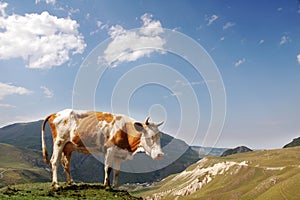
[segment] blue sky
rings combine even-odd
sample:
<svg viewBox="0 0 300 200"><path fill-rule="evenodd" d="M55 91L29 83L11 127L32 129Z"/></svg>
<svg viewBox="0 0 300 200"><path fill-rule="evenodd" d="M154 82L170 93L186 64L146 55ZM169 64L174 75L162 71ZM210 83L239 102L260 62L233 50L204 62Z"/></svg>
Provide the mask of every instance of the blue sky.
<svg viewBox="0 0 300 200"><path fill-rule="evenodd" d="M212 145L220 147L233 147L244 144L252 148L279 148L300 134L300 2L296 0L256 1L240 1L236 0L220 1L209 0L205 1L126 1L74 1L45 0L27 1L0 1L0 127L15 122L23 122L41 119L47 115L65 108L72 108L79 93L80 99L80 108L91 109L82 94L93 91L94 108L98 110L127 114L139 120L144 120L149 113L154 121L165 120L164 131L193 145ZM204 49L207 55L204 59L212 59L221 78L207 80L182 56L163 50L168 41L158 34L166 33L167 29L191 39ZM214 108L218 109L211 100L215 95L208 89L219 83L224 85L226 100L220 99L226 106L226 115L223 130L206 143L205 139L210 138L209 126L214 131L214 123L210 122ZM89 76L78 82L83 64L87 64L101 46L105 52L101 60L109 64L101 76L97 77L97 65L96 61L89 72L91 77L95 76L96 81L91 88ZM76 83L89 86L83 91L76 91ZM144 45L153 45L156 49L138 50ZM110 63L110 56L121 55L118 59ZM150 27L155 31L150 33L142 29ZM130 93L128 99L119 98ZM185 96L189 91L192 96ZM120 43L121 39L128 42ZM198 116L200 120L194 123Z"/></svg>

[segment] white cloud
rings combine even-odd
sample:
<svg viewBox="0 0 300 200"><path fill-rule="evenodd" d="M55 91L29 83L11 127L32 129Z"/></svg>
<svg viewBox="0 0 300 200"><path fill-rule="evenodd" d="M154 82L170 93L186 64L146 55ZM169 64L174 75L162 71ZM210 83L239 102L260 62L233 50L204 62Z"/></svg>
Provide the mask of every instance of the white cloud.
<svg viewBox="0 0 300 200"><path fill-rule="evenodd" d="M209 26L218 19L218 16L217 15L213 15L207 19L208 23L207 22L207 26Z"/></svg>
<svg viewBox="0 0 300 200"><path fill-rule="evenodd" d="M55 66L59 66L70 60L69 53L75 54L82 53L86 46L82 35L78 31L79 24L76 21L69 18L58 18L49 14L47 11L40 14L35 13L31 14L26 14L23 16L15 14L4 17L5 16L0 17L0 27L3 31L0 32L0 59L8 59L20 57L27 61L28 63L27 67L31 68L48 69Z"/></svg>
<svg viewBox="0 0 300 200"><path fill-rule="evenodd" d="M225 39L224 35L223 37L220 38L220 41L224 41Z"/></svg>
<svg viewBox="0 0 300 200"><path fill-rule="evenodd" d="M177 96L175 97L180 96L182 95L182 92L173 92L172 94L171 92L171 96Z"/></svg>
<svg viewBox="0 0 300 200"><path fill-rule="evenodd" d="M238 67L242 64L246 62L246 60L247 59L243 58L239 60L234 63L235 67Z"/></svg>
<svg viewBox="0 0 300 200"><path fill-rule="evenodd" d="M56 0L46 0L44 1L48 4L53 4L53 6L56 2ZM41 0L36 0L35 2L36 4L41 2Z"/></svg>
<svg viewBox="0 0 300 200"><path fill-rule="evenodd" d="M223 30L225 30L234 26L235 26L235 23L231 22L227 22L223 27Z"/></svg>
<svg viewBox="0 0 300 200"><path fill-rule="evenodd" d="M286 44L292 40L287 36L285 35L283 36L282 36L279 44L282 45Z"/></svg>
<svg viewBox="0 0 300 200"><path fill-rule="evenodd" d="M297 55L297 60L300 65L300 54Z"/></svg>
<svg viewBox="0 0 300 200"><path fill-rule="evenodd" d="M0 82L0 100L1 100L7 96L16 94L19 95L28 95L33 93L33 92L23 87L20 87L14 86L10 84Z"/></svg>
<svg viewBox="0 0 300 200"><path fill-rule="evenodd" d="M7 108L16 108L16 106L8 104L1 104L0 102L0 107Z"/></svg>
<svg viewBox="0 0 300 200"><path fill-rule="evenodd" d="M97 29L93 31L90 32L90 35L93 35L99 32L100 30L109 29L109 25L108 24L104 24L102 21L98 20L96 23Z"/></svg>
<svg viewBox="0 0 300 200"><path fill-rule="evenodd" d="M265 42L262 38L259 42L259 45L263 44Z"/></svg>
<svg viewBox="0 0 300 200"><path fill-rule="evenodd" d="M2 16L5 17L6 15L6 14L5 10L8 5L8 3L4 2L0 2L0 11Z"/></svg>
<svg viewBox="0 0 300 200"><path fill-rule="evenodd" d="M187 81L187 82L180 80L176 80L174 86L173 84L172 89L176 90L180 89L180 90L185 87L190 87L202 85L206 85L211 84L216 82L215 80L211 80L203 81L205 80L197 81ZM173 96L177 96L175 95L170 95ZM178 92L174 92L175 94Z"/></svg>
<svg viewBox="0 0 300 200"><path fill-rule="evenodd" d="M44 86L39 87L43 90L43 92L47 98L52 98L54 95L53 91L52 91L46 87Z"/></svg>
<svg viewBox="0 0 300 200"><path fill-rule="evenodd" d="M104 23L102 21L98 20L97 23L97 27L101 29L105 28L104 27Z"/></svg>
<svg viewBox="0 0 300 200"><path fill-rule="evenodd" d="M127 62L134 61L145 56L149 56L152 52L161 52L165 41L160 35L163 31L160 21L151 19L154 17L147 13L139 18L143 21L143 25L139 29L127 30L120 25L116 25L111 27L108 32L112 39L111 43L108 46L104 53L104 57L99 57L99 63L104 62L108 64L113 67L122 62ZM150 46L152 48L146 48Z"/></svg>

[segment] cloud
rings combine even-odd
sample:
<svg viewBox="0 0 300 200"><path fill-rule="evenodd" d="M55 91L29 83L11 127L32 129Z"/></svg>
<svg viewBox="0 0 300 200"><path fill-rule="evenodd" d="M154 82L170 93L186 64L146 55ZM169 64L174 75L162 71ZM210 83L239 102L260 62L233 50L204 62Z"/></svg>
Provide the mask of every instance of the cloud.
<svg viewBox="0 0 300 200"><path fill-rule="evenodd" d="M174 92L170 94L172 95L170 96L176 96L177 97L182 95L182 92Z"/></svg>
<svg viewBox="0 0 300 200"><path fill-rule="evenodd" d="M102 21L98 20L97 20L96 24L97 28L96 30L90 32L90 35L92 35L96 34L100 31L105 29L109 29L109 25L108 24L104 24Z"/></svg>
<svg viewBox="0 0 300 200"><path fill-rule="evenodd" d="M238 67L242 64L246 62L246 60L247 59L243 58L239 60L234 63L235 67Z"/></svg>
<svg viewBox="0 0 300 200"><path fill-rule="evenodd" d="M39 87L43 90L43 92L47 98L52 98L54 95L53 91L52 91L46 87L44 86Z"/></svg>
<svg viewBox="0 0 300 200"><path fill-rule="evenodd" d="M292 40L287 36L285 34L283 37L282 35L279 45L283 45L286 44Z"/></svg>
<svg viewBox="0 0 300 200"><path fill-rule="evenodd" d="M7 108L16 108L16 106L8 104L1 104L0 102L0 107Z"/></svg>
<svg viewBox="0 0 300 200"><path fill-rule="evenodd" d="M47 12L43 12L40 14L35 13L31 14L26 14L23 16L15 14L4 17L5 16L0 17L0 27L2 31L0 33L0 59L8 59L20 57L28 62L27 67L30 68L49 69L55 66L59 66L70 60L69 54L82 54L86 46L83 36L78 31L79 24L76 21L69 18L60 18L51 15Z"/></svg>
<svg viewBox="0 0 300 200"><path fill-rule="evenodd" d="M0 2L0 11L2 16L5 17L6 15L6 14L5 10L8 5L8 3L4 2Z"/></svg>
<svg viewBox="0 0 300 200"><path fill-rule="evenodd" d="M259 45L263 44L265 42L262 38L259 42Z"/></svg>
<svg viewBox="0 0 300 200"><path fill-rule="evenodd" d="M217 15L213 15L207 19L208 23L207 22L207 26L209 26L218 19L218 16Z"/></svg>
<svg viewBox="0 0 300 200"><path fill-rule="evenodd" d="M145 56L149 56L152 52L162 52L163 46L165 44L165 40L160 36L164 31L160 21L151 19L154 17L150 14L147 13L140 17L141 21L142 19L143 25L139 29L127 30L122 27L123 26L118 25L112 26L107 33L111 36L112 40L106 49L104 53L104 57L99 57L98 60L99 63L104 62L113 67L117 66L119 63L126 62L134 61ZM150 46L152 48L146 48Z"/></svg>
<svg viewBox="0 0 300 200"><path fill-rule="evenodd" d="M300 54L297 55L297 60L300 65Z"/></svg>
<svg viewBox="0 0 300 200"><path fill-rule="evenodd" d="M235 23L231 22L227 22L223 27L223 30L225 30L234 26L235 26Z"/></svg>
<svg viewBox="0 0 300 200"><path fill-rule="evenodd" d="M4 99L6 96L15 95L13 94L22 95L28 95L33 93L33 92L23 87L20 87L14 86L10 84L0 82L0 100Z"/></svg>
<svg viewBox="0 0 300 200"><path fill-rule="evenodd" d="M56 2L56 0L46 0L44 1L48 4L53 4L53 6ZM41 0L36 0L35 2L36 4L41 2Z"/></svg>

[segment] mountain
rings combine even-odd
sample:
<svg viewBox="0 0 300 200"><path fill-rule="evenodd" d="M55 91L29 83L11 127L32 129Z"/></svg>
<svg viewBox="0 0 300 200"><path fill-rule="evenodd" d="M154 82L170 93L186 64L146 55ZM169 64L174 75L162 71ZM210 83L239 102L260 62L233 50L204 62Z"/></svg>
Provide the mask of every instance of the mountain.
<svg viewBox="0 0 300 200"><path fill-rule="evenodd" d="M199 159L198 154L189 147L186 143L181 140L176 139L167 134L163 134L161 142L165 155L164 159L160 161L153 161L150 157L143 153L138 153L132 161L127 161L121 164L121 171L119 177L119 184L130 183L151 183L162 179L171 174L180 172L185 169L185 168ZM4 143L12 145L17 148L21 147L23 152L27 152L28 153L34 151L36 156L40 159L42 159L41 146L41 129L42 121L35 121L37 122L23 123L18 123L7 126L0 129L0 143ZM99 160L103 159L103 156L97 156L80 154L75 152L72 157L71 164L71 173L75 182L98 182L102 183L104 175L103 164ZM48 150L50 156L52 151L52 139L48 124L46 127L46 141ZM60 177L65 177L64 172L60 166L59 173ZM47 182L50 178L52 176L48 173L47 178L48 176ZM44 178L40 181L46 181ZM17 162L21 163L24 161L19 161ZM65 179L58 179L62 181Z"/></svg>
<svg viewBox="0 0 300 200"><path fill-rule="evenodd" d="M285 145L283 148L293 147L298 146L300 146L300 137L293 139L293 141Z"/></svg>
<svg viewBox="0 0 300 200"><path fill-rule="evenodd" d="M44 163L40 153L34 150L27 149L20 147L16 147L8 144L0 143L0 188L7 185L11 185L23 183L43 181L50 181L49 173L51 170Z"/></svg>
<svg viewBox="0 0 300 200"><path fill-rule="evenodd" d="M135 191L134 193L140 195L145 199L195 199L199 200L204 199L262 199L300 199L300 195L299 191L300 185L300 147L294 147L285 149L271 150L263 150L231 155L224 157L218 157L208 156L187 168L179 174L172 175L159 182L147 187Z"/></svg>
<svg viewBox="0 0 300 200"><path fill-rule="evenodd" d="M237 147L233 149L228 149L221 154L221 158L222 157L234 154L247 152L254 151L249 148L245 146L240 146L238 147Z"/></svg>
<svg viewBox="0 0 300 200"><path fill-rule="evenodd" d="M220 156L223 152L227 150L229 148L221 148L207 147L195 146L191 146L192 149L198 153L200 159L201 158L202 158L209 155L214 156Z"/></svg>

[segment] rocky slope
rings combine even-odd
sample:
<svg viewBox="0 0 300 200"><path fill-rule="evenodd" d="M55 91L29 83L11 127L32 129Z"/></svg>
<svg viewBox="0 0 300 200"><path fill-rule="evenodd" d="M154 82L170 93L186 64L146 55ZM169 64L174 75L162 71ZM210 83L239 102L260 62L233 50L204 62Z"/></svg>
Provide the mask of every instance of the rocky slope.
<svg viewBox="0 0 300 200"><path fill-rule="evenodd" d="M163 180L143 190L135 191L147 199L300 199L300 195L299 191L300 185L300 147L296 147L286 149L258 151L232 155L224 157L207 157L192 165L182 172L176 175L170 176Z"/></svg>
<svg viewBox="0 0 300 200"><path fill-rule="evenodd" d="M300 146L300 137L293 139L293 141L285 145L283 148L293 147L298 146Z"/></svg>

